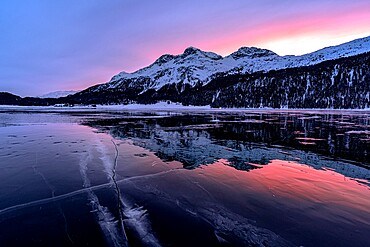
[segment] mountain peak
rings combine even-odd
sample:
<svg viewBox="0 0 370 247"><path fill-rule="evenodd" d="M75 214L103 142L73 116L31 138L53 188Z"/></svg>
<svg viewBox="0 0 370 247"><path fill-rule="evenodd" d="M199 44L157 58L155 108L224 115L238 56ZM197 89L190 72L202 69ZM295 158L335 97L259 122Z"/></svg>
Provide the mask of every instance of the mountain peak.
<svg viewBox="0 0 370 247"><path fill-rule="evenodd" d="M211 81L214 75L221 73L225 74L244 73L253 73L259 71L266 71L313 65L328 60L332 60L343 57L353 56L367 52L370 52L370 38L368 37L337 46L325 48L316 52L300 56L281 56L269 50L255 47L241 47L235 52L226 57L224 57L212 52L203 51L195 47L188 47L182 54L174 55L165 54L161 56L152 64L146 67L131 73L122 72L111 79L110 83L106 87L112 88L119 87L136 86L142 82L143 93L151 88L157 90L166 84L179 83L188 84L192 86L200 84L205 85Z"/></svg>
<svg viewBox="0 0 370 247"><path fill-rule="evenodd" d="M186 48L183 54L184 55L186 56L194 54L201 52L201 53L204 52L199 49L191 46L187 48Z"/></svg>
<svg viewBox="0 0 370 247"><path fill-rule="evenodd" d="M185 58L192 55L198 55L206 57L213 60L219 60L223 58L223 57L215 53L211 52L206 52L194 47L190 46L191 47L186 48L184 52L181 56L184 58Z"/></svg>
<svg viewBox="0 0 370 247"><path fill-rule="evenodd" d="M232 57L237 60L238 59L246 57L255 58L273 56L278 56L277 54L272 51L255 47L241 47L235 52L231 54Z"/></svg>
<svg viewBox="0 0 370 247"><path fill-rule="evenodd" d="M178 60L181 59L185 59L193 55L194 55L198 58L201 57L205 57L214 60L222 59L222 56L212 52L207 52L203 51L198 48L190 46L191 47L186 48L183 53L179 55L175 55L167 54L161 56L152 64L154 65L158 65L160 66L169 62L176 59Z"/></svg>

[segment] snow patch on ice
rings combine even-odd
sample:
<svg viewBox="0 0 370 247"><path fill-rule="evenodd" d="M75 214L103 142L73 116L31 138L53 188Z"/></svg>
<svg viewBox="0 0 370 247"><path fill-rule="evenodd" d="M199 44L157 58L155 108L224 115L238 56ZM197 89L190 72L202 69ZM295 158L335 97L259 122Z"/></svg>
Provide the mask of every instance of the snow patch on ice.
<svg viewBox="0 0 370 247"><path fill-rule="evenodd" d="M118 226L118 222L108 208L101 205L98 198L92 189L87 191L88 198L93 212L97 219L100 227L106 238L106 241L110 244L108 245L116 247L123 246L128 246L126 236L123 229ZM84 187L90 187L91 183L87 175L88 164L92 159L92 151L88 149L88 153L83 155L80 160L79 167L80 165L80 172L83 182Z"/></svg>
<svg viewBox="0 0 370 247"><path fill-rule="evenodd" d="M95 140L97 151L98 151L100 155L99 157L103 164L104 170L107 176L107 179L111 182L112 182L113 172L114 167L114 163L113 154L109 154L108 150L106 146L102 141L103 140L96 139L96 142Z"/></svg>
<svg viewBox="0 0 370 247"><path fill-rule="evenodd" d="M124 220L125 224L126 225L130 228L135 231L135 232L139 237L144 245L147 246L152 246L156 247L157 246L161 246L159 242L155 236L151 233L153 232L149 221L147 218L147 211L141 207L136 207L132 208L128 208L124 210L124 214L128 218Z"/></svg>

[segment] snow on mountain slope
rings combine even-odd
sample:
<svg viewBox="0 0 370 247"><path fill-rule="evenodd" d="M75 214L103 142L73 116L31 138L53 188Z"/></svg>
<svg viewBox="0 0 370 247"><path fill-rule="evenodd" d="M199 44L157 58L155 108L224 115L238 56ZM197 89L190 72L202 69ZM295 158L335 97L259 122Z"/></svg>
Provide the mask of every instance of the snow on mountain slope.
<svg viewBox="0 0 370 247"><path fill-rule="evenodd" d="M223 57L211 52L205 52L193 47L189 47L180 55L164 55L159 58L151 65L147 67L130 74L123 72L113 77L109 83L111 87L116 87L124 79L132 79L142 77L147 77L151 79L153 83L149 87L158 89L169 83L176 83L180 82L187 83L194 85L199 82L201 83L207 81L209 76L218 72L221 70L225 71L229 70L229 66L223 66Z"/></svg>
<svg viewBox="0 0 370 247"><path fill-rule="evenodd" d="M145 91L152 88L157 90L169 83L178 83L189 84L192 86L199 84L204 85L211 81L214 75L221 72L230 74L241 73L251 73L259 71L266 71L297 67L306 66L320 63L324 61L361 54L370 51L370 37L359 39L337 46L328 47L312 53L300 56L280 56L271 51L254 47L242 47L237 51L225 57L216 54L211 52L206 52L196 48L192 47L187 48L182 55L171 55L167 54L162 56L149 66L132 73L122 72L115 76L107 83L95 88L96 91L109 88L126 87L134 87L138 84L143 85Z"/></svg>
<svg viewBox="0 0 370 247"><path fill-rule="evenodd" d="M61 91L51 92L44 95L39 96L39 98L58 98L63 97L74 94L80 91L75 91L69 90L71 91Z"/></svg>

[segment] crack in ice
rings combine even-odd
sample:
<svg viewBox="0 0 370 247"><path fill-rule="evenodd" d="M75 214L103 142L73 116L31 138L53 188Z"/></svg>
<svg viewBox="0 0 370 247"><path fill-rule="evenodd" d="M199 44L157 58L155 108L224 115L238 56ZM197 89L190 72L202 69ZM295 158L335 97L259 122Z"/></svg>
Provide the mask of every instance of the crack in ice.
<svg viewBox="0 0 370 247"><path fill-rule="evenodd" d="M84 186L89 186L87 190L88 197L90 201L90 204L93 210L92 211L96 216L98 218L98 222L109 244L117 247L120 246L128 246L127 238L125 233L119 233L116 224L114 217L107 207L101 206L97 196L90 187L91 184L86 172L87 172L87 166L92 157L91 150L89 150L88 154L85 158L80 160L80 172L83 179Z"/></svg>
<svg viewBox="0 0 370 247"><path fill-rule="evenodd" d="M43 174L38 170L36 166L38 165L38 157L36 152L36 164L31 166L33 167L32 168L35 174L40 176L43 180L46 185L50 190L51 192L51 196L54 197L55 197L55 190L54 186L52 186Z"/></svg>
<svg viewBox="0 0 370 247"><path fill-rule="evenodd" d="M69 241L74 245L74 242L71 237L68 230L68 225L67 220L63 211L59 206L59 210L63 218L64 222L64 229L66 234Z"/></svg>
<svg viewBox="0 0 370 247"><path fill-rule="evenodd" d="M124 217L123 212L124 205L121 197L120 189L117 183L116 178L116 170L119 153L116 143L115 144L114 140L111 140L115 148L116 153L115 156L114 161L114 165L112 171L112 176L111 178L113 182L115 187L115 191L117 196L117 203L119 219L120 227L122 231L122 233L127 242L128 242L127 235L125 231L125 228L123 218Z"/></svg>
<svg viewBox="0 0 370 247"><path fill-rule="evenodd" d="M89 187L74 191L64 194L53 197L37 200L8 207L0 210L0 216L13 211L29 207L46 204L51 202L58 201L82 194L87 193L90 191L94 191L112 186L111 182L107 183L106 183ZM162 175L176 171L181 170L183 169L179 168L175 168L177 169L173 169L156 173L152 174L141 175L123 179L117 181L117 184L119 184L130 181L138 179L148 178Z"/></svg>

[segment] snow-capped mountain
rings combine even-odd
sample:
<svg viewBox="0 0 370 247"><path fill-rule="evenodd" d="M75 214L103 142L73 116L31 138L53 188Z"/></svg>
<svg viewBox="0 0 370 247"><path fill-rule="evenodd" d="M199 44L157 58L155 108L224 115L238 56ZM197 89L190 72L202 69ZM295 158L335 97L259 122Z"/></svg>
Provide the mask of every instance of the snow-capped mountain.
<svg viewBox="0 0 370 247"><path fill-rule="evenodd" d="M75 91L71 90L69 91L59 91L51 92L37 97L42 98L57 98L64 97L75 94L76 93L80 91Z"/></svg>
<svg viewBox="0 0 370 247"><path fill-rule="evenodd" d="M163 55L149 66L132 73L122 72L115 76L108 83L93 86L69 96L55 99L49 97L60 97L60 94L43 96L49 98L27 98L3 102L11 104L36 105L72 104L129 104L133 103L146 104L156 103L160 101L169 101L181 103L185 105L209 105L213 107L266 108L309 108L370 109L370 36L337 46L329 47L312 53L300 56L281 56L269 50L252 47L243 47L228 56L223 57L214 53L202 51L193 47L188 47L181 55Z"/></svg>
<svg viewBox="0 0 370 247"><path fill-rule="evenodd" d="M205 85L211 81L217 73L236 74L254 73L260 71L268 72L267 71L306 66L317 64L324 61L353 56L370 51L370 37L367 37L349 42L338 46L328 47L312 53L300 56L280 56L271 51L254 47L242 47L237 51L227 56L223 57L212 52L206 52L196 48L192 47L187 48L182 55L171 55L167 54L162 56L149 66L132 73L122 72L116 75L107 83L93 89L95 91L116 88L125 88L129 87L142 86L142 92L152 89L157 90L168 84L177 83L184 85L189 84L192 88L196 85Z"/></svg>

